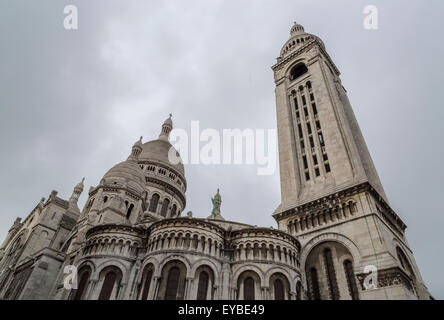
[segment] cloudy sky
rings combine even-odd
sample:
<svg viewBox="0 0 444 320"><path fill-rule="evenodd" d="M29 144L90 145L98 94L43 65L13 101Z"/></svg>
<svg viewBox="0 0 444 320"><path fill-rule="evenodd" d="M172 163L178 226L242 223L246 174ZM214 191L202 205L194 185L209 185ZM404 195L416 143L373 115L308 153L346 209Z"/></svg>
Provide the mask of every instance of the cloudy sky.
<svg viewBox="0 0 444 320"><path fill-rule="evenodd" d="M2 151L0 171L0 238L3 239L16 216L25 217L39 201L55 188L64 199L69 197L75 184L85 175L87 187L96 185L108 169L128 156L132 144L143 134L145 141L157 138L162 121L172 112L175 127L189 129L191 120L200 120L200 128L276 128L273 75L271 69L294 21L304 24L306 31L322 38L331 56L342 73L342 79L392 207L408 225L407 236L427 286L436 298L444 298L444 278L440 271L444 263L443 244L444 212L439 204L444 190L442 124L444 117L443 105L444 43L442 39L444 3L438 0L422 1L263 1L192 0L182 1L48 1L3 0L0 5L0 147ZM216 166L190 165L185 168L188 183L186 212L191 209L196 217L207 217L212 209L210 198L220 187L223 200L222 213L224 218L264 226L276 226L271 214L280 202L278 169L273 176L257 176L255 166ZM79 9L79 30L70 32L63 28L63 7L74 3ZM379 8L379 29L371 31L363 29L363 9L370 3ZM86 197L86 191L81 198L82 206Z"/></svg>

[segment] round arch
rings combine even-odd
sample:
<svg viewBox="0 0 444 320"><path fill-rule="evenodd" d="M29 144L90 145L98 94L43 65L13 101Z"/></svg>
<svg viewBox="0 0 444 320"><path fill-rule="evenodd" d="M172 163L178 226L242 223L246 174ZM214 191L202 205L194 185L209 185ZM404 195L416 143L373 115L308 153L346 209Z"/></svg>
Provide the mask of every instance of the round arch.
<svg viewBox="0 0 444 320"><path fill-rule="evenodd" d="M306 262L308 256L312 250L314 248L318 245L324 242L337 242L341 244L347 248L352 256L355 264L359 266L361 259L361 252L359 248L353 241L346 237L340 234L336 233L323 233L313 238L305 244L301 250L300 263L301 266L305 266Z"/></svg>
<svg viewBox="0 0 444 320"><path fill-rule="evenodd" d="M188 258L185 257L181 255L169 255L161 261L157 269L158 271L159 269L159 276L161 276L161 273L165 265L169 263L171 261L177 260L183 262L187 270L186 277L191 277L193 276L190 271L191 269L191 264Z"/></svg>
<svg viewBox="0 0 444 320"><path fill-rule="evenodd" d="M275 267L272 267L266 271L264 276L265 280L265 286L268 287L270 286L270 279L273 274L278 273L282 273L287 279L290 285L290 290L293 291L294 291L294 286L293 282L295 281L290 281L294 278L289 274L289 272L283 268L278 266L273 266Z"/></svg>
<svg viewBox="0 0 444 320"><path fill-rule="evenodd" d="M247 265L243 265L236 270L233 274L232 282L234 286L237 286L238 279L241 274L245 271L253 271L258 274L259 278L261 283L260 284L261 286L265 286L265 278L263 272L257 266L250 264L245 264Z"/></svg>
<svg viewBox="0 0 444 320"><path fill-rule="evenodd" d="M214 262L206 258L202 258L196 261L195 261L191 267L190 272L189 272L191 276L194 276L198 268L205 265L209 267L212 271L214 275L214 277L215 283L219 283L219 276L220 274L219 269Z"/></svg>
<svg viewBox="0 0 444 320"><path fill-rule="evenodd" d="M116 267L120 270L122 274L122 278L121 285L124 285L128 283L128 279L129 275L128 271L125 265L120 261L116 259L111 259L105 261L97 266L97 268L93 275L92 274L91 279L98 280L101 272L106 268L110 266Z"/></svg>
<svg viewBox="0 0 444 320"><path fill-rule="evenodd" d="M300 57L291 64L286 68L284 74L286 78L288 78L290 77L290 73L293 68L299 64L304 64L306 67L308 63L308 59L305 57Z"/></svg>

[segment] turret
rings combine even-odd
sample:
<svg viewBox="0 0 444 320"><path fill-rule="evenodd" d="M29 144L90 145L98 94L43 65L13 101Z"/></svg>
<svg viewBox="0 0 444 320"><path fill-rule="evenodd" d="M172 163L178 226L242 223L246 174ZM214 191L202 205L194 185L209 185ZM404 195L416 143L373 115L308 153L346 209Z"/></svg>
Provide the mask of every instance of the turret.
<svg viewBox="0 0 444 320"><path fill-rule="evenodd" d="M172 118L172 114L170 114L168 119L165 120L162 126L161 132L159 136L159 139L167 141L169 140L169 135L173 127Z"/></svg>

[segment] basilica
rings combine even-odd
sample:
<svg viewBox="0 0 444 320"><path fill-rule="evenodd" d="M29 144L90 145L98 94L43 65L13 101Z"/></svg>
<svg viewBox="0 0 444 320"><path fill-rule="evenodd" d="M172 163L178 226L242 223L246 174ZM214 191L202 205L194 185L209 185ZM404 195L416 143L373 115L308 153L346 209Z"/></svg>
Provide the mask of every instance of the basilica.
<svg viewBox="0 0 444 320"><path fill-rule="evenodd" d="M171 151L180 156L168 140L173 124L171 115L162 125L157 139L146 142L141 139L128 149L128 158L108 170L97 184L88 189L87 200L82 210L78 206L78 198L84 190L84 180L76 185L69 199L59 197L57 191L52 191L47 199L42 198L24 220L16 218L0 248L0 299L118 300L306 300L431 299L406 238L406 225L390 206L341 81L339 71L327 52L322 40L295 23L272 69L274 73L279 154L281 202L274 212L270 212L277 222L277 228L259 227L223 219L222 195L217 190L213 198L213 211L201 219L185 212L187 183L184 165L180 162L172 164L167 156ZM76 276L67 279L72 269Z"/></svg>

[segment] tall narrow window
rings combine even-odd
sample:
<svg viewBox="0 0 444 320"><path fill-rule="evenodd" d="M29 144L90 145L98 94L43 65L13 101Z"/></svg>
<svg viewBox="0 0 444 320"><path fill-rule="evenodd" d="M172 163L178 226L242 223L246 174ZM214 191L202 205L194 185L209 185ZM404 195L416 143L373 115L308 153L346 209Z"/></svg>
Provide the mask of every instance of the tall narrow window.
<svg viewBox="0 0 444 320"><path fill-rule="evenodd" d="M203 271L199 274L198 290L197 291L197 300L207 300L208 284L209 280L209 276L207 272Z"/></svg>
<svg viewBox="0 0 444 320"><path fill-rule="evenodd" d="M319 132L318 137L319 137L319 141L321 145L321 146L325 146L324 140L323 137L322 132Z"/></svg>
<svg viewBox="0 0 444 320"><path fill-rule="evenodd" d="M152 198L151 199L149 210L149 211L154 213L157 211L158 201L159 203L159 198L160 198L158 194L153 194Z"/></svg>
<svg viewBox="0 0 444 320"><path fill-rule="evenodd" d="M173 204L171 211L171 215L169 216L174 217L176 216L177 207L176 204Z"/></svg>
<svg viewBox="0 0 444 320"><path fill-rule="evenodd" d="M304 169L307 169L308 168L308 164L306 156L303 156L303 159Z"/></svg>
<svg viewBox="0 0 444 320"><path fill-rule="evenodd" d="M178 267L172 267L169 271L167 279L167 284L165 296L165 300L176 300L177 298L177 294L179 286L180 270Z"/></svg>
<svg viewBox="0 0 444 320"><path fill-rule="evenodd" d="M131 215L133 208L134 208L134 204L130 204L130 205L127 211L126 218L129 219Z"/></svg>
<svg viewBox="0 0 444 320"><path fill-rule="evenodd" d="M358 289L356 283L356 281L352 263L350 260L346 260L345 262L344 260L344 269L346 276L349 292L352 299L353 300L359 300Z"/></svg>
<svg viewBox="0 0 444 320"><path fill-rule="evenodd" d="M314 141L312 136L311 135L309 139L311 148L314 148Z"/></svg>
<svg viewBox="0 0 444 320"><path fill-rule="evenodd" d="M151 269L146 269L145 272L142 291L141 300L147 300L151 282L152 278L153 270Z"/></svg>
<svg viewBox="0 0 444 320"><path fill-rule="evenodd" d="M296 110L297 111L299 107L298 104L297 98L294 98L295 111Z"/></svg>
<svg viewBox="0 0 444 320"><path fill-rule="evenodd" d="M306 99L304 95L302 95L302 99L303 105L306 105Z"/></svg>
<svg viewBox="0 0 444 320"><path fill-rule="evenodd" d="M311 299L314 300L321 300L320 293L318 277L316 268L311 268L310 273L310 277L311 283L310 287L311 291Z"/></svg>
<svg viewBox="0 0 444 320"><path fill-rule="evenodd" d="M307 128L308 134L312 134L311 126L309 122L307 122Z"/></svg>
<svg viewBox="0 0 444 320"><path fill-rule="evenodd" d="M170 200L168 199L164 199L161 210L161 216L166 217L168 208L170 203Z"/></svg>
<svg viewBox="0 0 444 320"><path fill-rule="evenodd" d="M317 115L318 111L317 112L317 108L315 103L312 104L313 114L316 115Z"/></svg>
<svg viewBox="0 0 444 320"><path fill-rule="evenodd" d="M334 268L334 264L331 250L327 247L324 251L324 259L326 268L328 285L329 289L330 296L332 300L339 300L339 291L336 277L336 273Z"/></svg>
<svg viewBox="0 0 444 320"><path fill-rule="evenodd" d="M276 279L274 282L274 296L275 300L283 300L285 299L284 292L284 287L282 282L280 279Z"/></svg>
<svg viewBox="0 0 444 320"><path fill-rule="evenodd" d="M327 173L331 171L330 166L328 163L325 163L325 169Z"/></svg>
<svg viewBox="0 0 444 320"><path fill-rule="evenodd" d="M81 274L79 283L78 288L75 293L73 300L82 300L83 296L86 291L90 275L90 274L89 270L87 270L82 273L81 271L80 274Z"/></svg>
<svg viewBox="0 0 444 320"><path fill-rule="evenodd" d="M313 161L314 165L317 165L318 164L317 157L316 155L313 155Z"/></svg>
<svg viewBox="0 0 444 320"><path fill-rule="evenodd" d="M253 278L249 277L245 279L244 284L244 300L254 300L255 298L255 284Z"/></svg>
<svg viewBox="0 0 444 320"><path fill-rule="evenodd" d="M298 125L299 137L302 138L303 138L303 136L302 127L300 123Z"/></svg>
<svg viewBox="0 0 444 320"><path fill-rule="evenodd" d="M105 278L103 282L102 288L99 295L98 300L109 300L110 298L116 282L117 275L115 271L109 271L105 276Z"/></svg>

